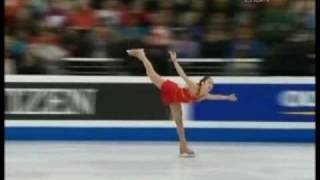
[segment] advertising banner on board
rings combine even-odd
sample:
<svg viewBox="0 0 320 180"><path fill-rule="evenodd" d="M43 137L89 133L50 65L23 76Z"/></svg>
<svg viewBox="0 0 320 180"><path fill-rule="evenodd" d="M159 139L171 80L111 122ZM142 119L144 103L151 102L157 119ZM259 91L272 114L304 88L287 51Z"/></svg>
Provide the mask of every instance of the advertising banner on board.
<svg viewBox="0 0 320 180"><path fill-rule="evenodd" d="M178 141L174 122L169 120L170 116L168 108L163 106L158 89L150 83L149 79L145 77L117 77L59 76L55 77L49 76L7 76L5 86L5 114L6 140L119 140ZM315 83L313 77L292 78L288 77L214 77L215 86L211 93L218 94L228 94L235 93L238 98L238 102L220 101L204 101L192 104L183 104L183 112L188 140L193 141L278 142L315 142ZM179 84L183 83L181 78L171 78Z"/></svg>
<svg viewBox="0 0 320 180"><path fill-rule="evenodd" d="M48 119L65 120L170 120L170 113L168 108L164 107L160 99L159 90L148 81L135 83L124 82L119 83L105 82L101 83L85 82L79 83L67 82L6 82L5 87L5 119L17 119L40 120ZM228 94L235 93L238 98L238 102L218 101L204 101L192 104L183 109L185 115L189 115L185 119L197 121L264 121L287 122L311 122L315 121L315 83L295 82L293 79L292 82L274 83L268 81L256 83L248 83L235 81L228 83L228 78L224 78L221 83L216 82L212 94Z"/></svg>
<svg viewBox="0 0 320 180"><path fill-rule="evenodd" d="M148 83L132 84L125 84L100 83L98 84L90 83L18 83L6 83L5 92L5 119L40 120L50 119L61 120L170 120L168 109L163 107L161 100L160 102L159 92L155 87Z"/></svg>
<svg viewBox="0 0 320 180"><path fill-rule="evenodd" d="M293 122L310 122L315 121L315 84L240 84L236 84L219 84L215 86L212 93L221 94L228 94L235 93L239 100L235 103L226 101L205 101L194 104L192 108L192 119L199 121L270 121Z"/></svg>

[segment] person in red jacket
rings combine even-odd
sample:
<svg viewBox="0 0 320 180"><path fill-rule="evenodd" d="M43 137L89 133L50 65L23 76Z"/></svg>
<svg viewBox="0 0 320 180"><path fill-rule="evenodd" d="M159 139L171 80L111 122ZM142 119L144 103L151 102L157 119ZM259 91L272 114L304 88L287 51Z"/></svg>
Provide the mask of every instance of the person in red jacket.
<svg viewBox="0 0 320 180"><path fill-rule="evenodd" d="M163 79L154 69L152 65L148 59L145 54L144 49L131 49L126 51L129 55L138 58L142 62L146 70L148 76L152 82L160 91L162 100L165 105L170 107L171 114L176 123L178 136L179 137L180 153L181 156L193 157L195 154L188 146L185 134L182 118L182 108L181 103L190 103L198 101L207 100L223 100L236 101L237 97L233 94L229 95L224 95L210 94L214 84L212 77L206 76L199 81L201 82L198 83L190 79L179 64L176 57L176 53L172 51L169 51L171 61L172 61L179 76L183 78L187 85L187 87L180 87L174 82L170 80Z"/></svg>

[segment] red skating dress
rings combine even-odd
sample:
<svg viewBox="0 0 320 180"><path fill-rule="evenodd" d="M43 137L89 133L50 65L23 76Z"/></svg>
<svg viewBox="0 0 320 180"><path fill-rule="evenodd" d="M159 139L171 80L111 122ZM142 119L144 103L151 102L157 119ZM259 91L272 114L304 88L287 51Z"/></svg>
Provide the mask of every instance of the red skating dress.
<svg viewBox="0 0 320 180"><path fill-rule="evenodd" d="M178 86L175 82L168 80L167 79L162 85L160 90L162 102L166 105L168 105L172 103L190 103L195 101L199 98L190 94L189 90L186 88L182 88Z"/></svg>

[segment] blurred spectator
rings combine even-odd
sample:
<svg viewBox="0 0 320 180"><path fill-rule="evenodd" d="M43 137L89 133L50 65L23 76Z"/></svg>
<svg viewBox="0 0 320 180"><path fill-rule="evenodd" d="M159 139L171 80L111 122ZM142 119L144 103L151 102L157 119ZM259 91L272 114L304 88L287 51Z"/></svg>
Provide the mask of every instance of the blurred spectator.
<svg viewBox="0 0 320 180"><path fill-rule="evenodd" d="M174 7L176 12L179 14L181 14L185 13L185 12L190 10L191 9L187 7L189 7L189 2L184 0L179 0L175 1Z"/></svg>
<svg viewBox="0 0 320 180"><path fill-rule="evenodd" d="M38 23L32 16L32 9L30 9L30 6L25 6L15 12L16 13L14 16L14 21L9 22L11 23L6 24L7 29L10 34L16 34L18 30L19 31L25 31L26 33L33 32L34 32Z"/></svg>
<svg viewBox="0 0 320 180"><path fill-rule="evenodd" d="M80 3L76 3L68 21L68 25L72 28L74 32L71 33L73 42L72 41L73 55L76 57L91 57L93 50L93 45L91 39L92 31L96 26L100 24L98 16L95 10L90 7L90 1L86 0L79 0Z"/></svg>
<svg viewBox="0 0 320 180"><path fill-rule="evenodd" d="M23 61L21 66L19 69L18 73L21 74L47 74L46 69L45 71L46 66L36 55L36 50L34 46L30 46L26 52L23 58Z"/></svg>
<svg viewBox="0 0 320 180"><path fill-rule="evenodd" d="M314 38L307 33L303 32L299 32L294 34L283 43L275 46L269 58L265 60L264 66L266 70L270 73L271 72L277 75L282 74L284 69L286 70L286 74L290 75L294 75L298 72L304 74L309 74L314 72L313 65L315 61L314 55L315 53L315 42Z"/></svg>
<svg viewBox="0 0 320 180"><path fill-rule="evenodd" d="M192 39L198 41L202 39L204 31L203 25L201 25L201 13L200 13L196 11L189 11L191 12L187 12L181 15L177 18L177 26L182 28L186 28Z"/></svg>
<svg viewBox="0 0 320 180"><path fill-rule="evenodd" d="M42 19L47 11L48 11L48 1L51 1L49 0L31 0L30 7L32 11L32 17L36 19Z"/></svg>
<svg viewBox="0 0 320 180"><path fill-rule="evenodd" d="M159 9L153 13L152 12L151 18L151 22L152 20L151 26L162 26L171 27L175 25L176 18L176 13L174 8L174 4L172 0L168 0L170 1L159 1L160 5Z"/></svg>
<svg viewBox="0 0 320 180"><path fill-rule="evenodd" d="M150 34L145 38L145 42L149 45L158 46L168 46L172 43L171 40L171 33L169 27L158 25L160 26L156 26L152 27Z"/></svg>
<svg viewBox="0 0 320 180"><path fill-rule="evenodd" d="M242 26L238 28L237 28L233 38L230 43L230 49L229 47L228 57L233 58L264 58L267 54L268 51L266 45L262 42L254 38L254 31L252 27L250 26Z"/></svg>
<svg viewBox="0 0 320 180"><path fill-rule="evenodd" d="M94 9L91 8L88 0L79 0L80 3L79 4L75 4L75 6L73 10L70 15L68 22L69 26L76 29L83 29L87 30L93 28L99 23L97 14Z"/></svg>
<svg viewBox="0 0 320 180"><path fill-rule="evenodd" d="M100 58L104 58L108 56L107 53L107 46L109 33L107 28L105 26L101 25L96 27L92 37L92 41L93 49L92 56L90 57Z"/></svg>
<svg viewBox="0 0 320 180"><path fill-rule="evenodd" d="M11 46L12 42L11 38L9 36L5 36L5 52L4 50L5 57L4 66L5 74L15 74L16 72L16 65L13 59L9 57L9 47Z"/></svg>
<svg viewBox="0 0 320 180"><path fill-rule="evenodd" d="M113 28L119 28L121 21L121 1L115 0L107 0L103 2L103 7L102 9L97 11L97 15L98 14L101 21L104 25Z"/></svg>
<svg viewBox="0 0 320 180"><path fill-rule="evenodd" d="M62 47L68 52L70 56L74 57L78 54L79 49L78 46L77 41L79 38L77 32L73 29L69 28L65 28L64 27L63 32L61 35L61 43L62 41L61 47Z"/></svg>
<svg viewBox="0 0 320 180"><path fill-rule="evenodd" d="M6 0L5 3L5 22L6 26L13 26L17 23L18 19L18 16L25 8L30 2L30 0Z"/></svg>
<svg viewBox="0 0 320 180"><path fill-rule="evenodd" d="M8 40L8 44L7 45L9 56L15 61L14 64L16 64L16 67L18 71L23 61L23 57L28 47L28 45L26 39L26 34L23 30L19 31L13 36Z"/></svg>
<svg viewBox="0 0 320 180"><path fill-rule="evenodd" d="M136 39L143 38L149 33L149 29L140 25L139 24L138 18L134 16L131 16L129 20L126 22L130 23L130 26L124 27L120 30L122 36L127 38L130 39Z"/></svg>
<svg viewBox="0 0 320 180"><path fill-rule="evenodd" d="M145 0L141 0L139 1L134 1L130 9L129 14L129 20L132 16L132 18L136 19L138 25L144 27L150 26L152 21L151 18L152 14L148 11L147 10L145 6L146 5ZM129 21L127 25L130 26L131 24Z"/></svg>
<svg viewBox="0 0 320 180"><path fill-rule="evenodd" d="M34 35L30 37L29 42L32 44L46 44L59 45L61 41L61 37L52 29L46 26L41 26L43 27L39 27L38 32Z"/></svg>
<svg viewBox="0 0 320 180"><path fill-rule="evenodd" d="M32 44L32 48L30 52L26 58L30 58L28 60L28 62L29 60L31 65L33 61L31 57L35 56L44 63L46 64L45 68L48 73L52 74L56 74L60 72L59 65L59 63L60 59L68 54L67 51L62 48L61 47L61 37L57 35L57 34L54 30L50 29L47 27L42 27L42 28L39 34L33 37L31 37L30 42Z"/></svg>
<svg viewBox="0 0 320 180"><path fill-rule="evenodd" d="M145 26L148 25L151 17L150 18L150 13L146 11L145 6L145 2L144 0L141 0L137 1L129 1L129 3L121 3L119 7L120 11L118 12L120 12L119 17L120 15L120 26L122 27L126 27L130 26L132 22L131 20L131 16L134 16L134 18L137 22L137 24Z"/></svg>
<svg viewBox="0 0 320 180"><path fill-rule="evenodd" d="M206 1L192 0L191 0L190 5L191 6L190 11L196 13L197 15L197 23L196 21L197 25L198 25L202 26L206 24L207 20L207 16L209 12L207 12L205 6L206 8Z"/></svg>
<svg viewBox="0 0 320 180"><path fill-rule="evenodd" d="M13 41L11 37L9 35L5 34L5 52L9 52L9 48L11 47Z"/></svg>
<svg viewBox="0 0 320 180"><path fill-rule="evenodd" d="M16 68L15 68L16 66L14 60L9 57L8 57L7 53L5 53L5 57L4 68L4 73L7 74L16 74Z"/></svg>
<svg viewBox="0 0 320 180"><path fill-rule="evenodd" d="M206 1L192 0L191 0L190 5L191 3L191 8L193 11L197 11L204 12L205 10Z"/></svg>
<svg viewBox="0 0 320 180"><path fill-rule="evenodd" d="M168 60L168 50L172 43L172 37L169 27L161 25L161 23L159 23L159 25L154 26L151 31L150 36L149 34L147 38L145 38L145 43L144 41L147 50L146 53L149 58L154 65L156 70L160 73L164 75L168 75L170 66L170 64ZM161 20L161 18L159 22L163 22Z"/></svg>
<svg viewBox="0 0 320 180"><path fill-rule="evenodd" d="M144 1L136 1L132 4L132 8L128 12L128 17L126 21L126 26L122 28L120 30L123 36L127 36L127 38L136 39L142 38L147 35L149 30L148 27L150 26L151 20L151 14L147 13L145 9Z"/></svg>
<svg viewBox="0 0 320 180"><path fill-rule="evenodd" d="M28 45L26 41L26 33L23 31L18 31L16 35L17 36L12 36L12 40L10 44L11 44L9 48L10 54L14 56L15 59L19 59L25 52L27 48Z"/></svg>
<svg viewBox="0 0 320 180"><path fill-rule="evenodd" d="M294 1L290 1L289 12L294 18L295 20L295 25L294 30L296 31L305 30L307 29L312 30L312 27L315 19L315 15L313 11L315 10L314 7L312 9L312 2L310 5L311 0L304 1L300 0L292 0Z"/></svg>
<svg viewBox="0 0 320 180"><path fill-rule="evenodd" d="M260 23L259 28L260 36L262 39L270 44L278 43L281 42L291 35L289 34L292 32L294 23L294 16L291 15L287 9L289 5L289 0L271 0L268 2L266 2L266 9L263 11L262 16L259 21Z"/></svg>
<svg viewBox="0 0 320 180"><path fill-rule="evenodd" d="M207 20L206 23L208 26L208 21L210 21L209 15L213 13L224 14L226 17L231 19L232 18L236 16L238 16L240 10L239 6L245 2L242 0L207 0L207 2L205 6L205 19Z"/></svg>
<svg viewBox="0 0 320 180"><path fill-rule="evenodd" d="M62 0L48 0L48 9L45 14L44 17L44 22L47 27L54 28L61 28L66 24L68 16L68 10L64 1Z"/></svg>
<svg viewBox="0 0 320 180"><path fill-rule="evenodd" d="M201 47L201 51L202 57L207 58L207 57L218 58L223 58L227 57L229 42L230 35L228 33L225 23L225 21L220 21L224 18L216 18L221 22L217 23L217 21L216 21L210 25L209 26L204 36Z"/></svg>
<svg viewBox="0 0 320 180"><path fill-rule="evenodd" d="M251 26L255 25L256 17L258 15L257 11L257 7L258 3L254 3L244 2L242 3L238 3L239 7L238 11L236 15L237 16L233 16L233 23L235 26L246 25L251 25Z"/></svg>
<svg viewBox="0 0 320 180"><path fill-rule="evenodd" d="M174 49L179 55L180 58L194 58L199 57L200 51L200 44L197 42L192 40L190 35L189 33L182 30L177 32L176 31L175 40L173 40L171 47L171 49Z"/></svg>
<svg viewBox="0 0 320 180"><path fill-rule="evenodd" d="M315 13L316 8L315 7L315 2L314 0L310 0L305 2L306 4L306 11L304 17L304 23L307 30L315 31L315 22L316 18Z"/></svg>
<svg viewBox="0 0 320 180"><path fill-rule="evenodd" d="M210 7L209 11L211 12L220 13L224 13L228 12L230 7L232 4L237 5L238 5L239 1L238 2L236 1L220 0L209 0L207 4L206 4L209 9ZM242 2L240 1L240 3L244 3Z"/></svg>

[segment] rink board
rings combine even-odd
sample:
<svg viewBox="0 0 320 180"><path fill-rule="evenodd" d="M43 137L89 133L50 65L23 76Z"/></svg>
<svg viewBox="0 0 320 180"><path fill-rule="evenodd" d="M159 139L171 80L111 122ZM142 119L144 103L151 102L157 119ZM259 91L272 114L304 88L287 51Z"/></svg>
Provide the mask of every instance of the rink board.
<svg viewBox="0 0 320 180"><path fill-rule="evenodd" d="M132 141L177 141L176 129L172 128L53 128L43 127L39 128L31 127L13 127L9 128L6 128L6 140L68 140L77 141L81 140L85 141L90 140ZM315 141L314 136L315 138L314 130L304 129L223 129L205 128L207 129L187 128L187 139L190 141L217 141L240 142L308 142L312 143Z"/></svg>
<svg viewBox="0 0 320 180"><path fill-rule="evenodd" d="M5 114L6 140L115 140L176 141L177 137L175 128L168 111L161 103L157 89L152 86L146 77L85 76L5 76ZM315 125L315 77L214 77L215 84L214 93L221 94L235 93L240 100L235 103L223 101L206 101L183 106L185 123L187 130L187 136L190 141L220 141L277 142L314 142ZM176 77L166 77L184 85L183 81ZM196 80L202 77L191 77ZM120 95L125 96L119 100Z"/></svg>

